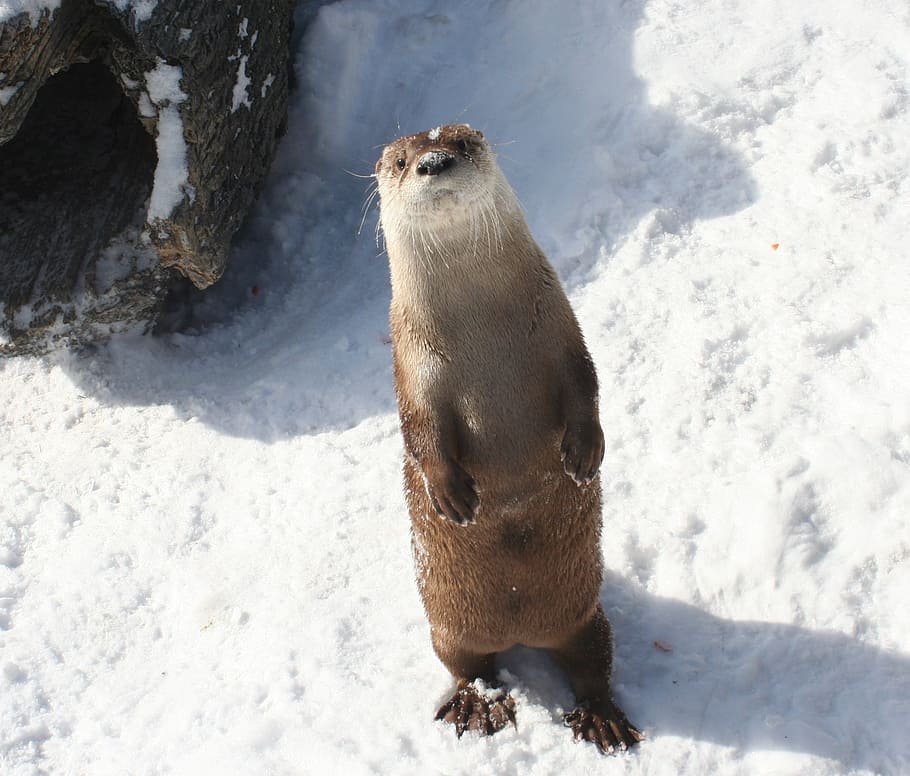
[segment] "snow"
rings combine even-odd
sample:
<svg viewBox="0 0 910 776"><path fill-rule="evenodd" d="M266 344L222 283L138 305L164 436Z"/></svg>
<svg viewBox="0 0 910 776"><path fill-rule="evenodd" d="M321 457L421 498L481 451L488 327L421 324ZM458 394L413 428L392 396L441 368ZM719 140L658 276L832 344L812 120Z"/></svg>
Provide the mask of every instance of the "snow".
<svg viewBox="0 0 910 776"><path fill-rule="evenodd" d="M54 12L60 5L60 0L0 0L0 24L23 13L28 13L35 24L44 12Z"/></svg>
<svg viewBox="0 0 910 776"><path fill-rule="evenodd" d="M28 13L35 24L43 12L54 12L60 5L60 0L2 0L0 4L0 24L22 13ZM157 0L113 0L113 4L119 11L132 10L137 23L148 20L151 16L157 4Z"/></svg>
<svg viewBox="0 0 910 776"><path fill-rule="evenodd" d="M20 89L23 82L19 82L11 86L0 87L0 107L5 107Z"/></svg>
<svg viewBox="0 0 910 776"><path fill-rule="evenodd" d="M149 19L157 5L158 0L114 0L114 4L120 11L129 10L133 12L136 22L142 22Z"/></svg>
<svg viewBox="0 0 910 776"><path fill-rule="evenodd" d="M231 112L236 112L242 105L250 109L252 103L248 93L248 89L252 81L246 73L246 66L249 59L249 55L243 55L239 57L239 62L235 84L233 88Z"/></svg>
<svg viewBox="0 0 910 776"><path fill-rule="evenodd" d="M275 79L274 75L270 72L266 76L260 89L260 97L265 98L269 90Z"/></svg>
<svg viewBox="0 0 910 776"><path fill-rule="evenodd" d="M190 331L156 338L122 337L89 352L0 362L0 772L7 773L458 774L491 773L823 774L910 773L910 607L910 293L908 200L910 19L904 2L744 2L683 6L670 0L501 4L347 0L323 8L301 41L289 127L266 187L234 250L228 274L192 311ZM452 683L433 654L413 577L387 337L388 274L368 232L357 238L366 181L383 142L453 121L470 122L494 144L536 236L563 278L599 371L607 455L604 464L604 606L614 626L617 699L649 737L633 755L608 760L573 740L558 718L573 702L565 679L542 655L518 648L503 659L519 725L487 739L455 733L431 717Z"/></svg>
<svg viewBox="0 0 910 776"><path fill-rule="evenodd" d="M156 149L158 161L147 216L148 222L169 217L183 199L188 182L187 149L178 105L186 99L186 94L179 88L183 70L178 66L166 64L160 57L154 70L144 73L149 101L157 108L157 126ZM146 116L150 107L143 98L140 102L141 113Z"/></svg>
<svg viewBox="0 0 910 776"><path fill-rule="evenodd" d="M243 43L235 54L228 57L228 61L239 60L235 83L233 88L231 113L236 112L242 105L250 109L252 102L248 91L252 82L246 70L249 59L249 54L242 54ZM248 18L244 17L238 25L238 37L242 41L250 37L248 30ZM258 31L250 38L249 48L251 52L258 38ZM264 86L262 92L263 97L268 88Z"/></svg>

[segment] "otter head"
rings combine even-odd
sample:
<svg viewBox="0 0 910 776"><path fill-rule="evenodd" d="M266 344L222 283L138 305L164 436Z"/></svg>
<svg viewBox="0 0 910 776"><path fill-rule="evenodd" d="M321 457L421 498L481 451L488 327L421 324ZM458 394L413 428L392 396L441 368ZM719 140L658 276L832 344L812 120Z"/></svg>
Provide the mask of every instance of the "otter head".
<svg viewBox="0 0 910 776"><path fill-rule="evenodd" d="M412 232L417 228L428 228L474 221L501 198L503 186L510 191L496 164L494 155L481 133L467 125L452 125L437 128L398 139L386 146L375 168L381 204L381 222L388 241L394 231Z"/></svg>

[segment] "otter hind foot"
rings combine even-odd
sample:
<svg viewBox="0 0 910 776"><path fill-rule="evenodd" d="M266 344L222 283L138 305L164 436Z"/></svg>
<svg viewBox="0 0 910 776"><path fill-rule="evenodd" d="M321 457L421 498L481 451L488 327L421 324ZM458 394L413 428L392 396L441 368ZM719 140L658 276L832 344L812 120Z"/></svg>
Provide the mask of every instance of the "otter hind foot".
<svg viewBox="0 0 910 776"><path fill-rule="evenodd" d="M515 705L514 699L505 692L499 691L494 694L481 691L473 683L459 683L459 687L450 699L439 708L435 718L455 725L457 735L459 739L466 730L476 730L482 735L492 735L506 727L509 723L517 727L514 713Z"/></svg>
<svg viewBox="0 0 910 776"><path fill-rule="evenodd" d="M565 725L572 728L576 741L586 740L594 743L603 754L614 754L617 749L625 751L644 739L644 735L630 723L623 712L612 701L591 704L583 703L564 716Z"/></svg>

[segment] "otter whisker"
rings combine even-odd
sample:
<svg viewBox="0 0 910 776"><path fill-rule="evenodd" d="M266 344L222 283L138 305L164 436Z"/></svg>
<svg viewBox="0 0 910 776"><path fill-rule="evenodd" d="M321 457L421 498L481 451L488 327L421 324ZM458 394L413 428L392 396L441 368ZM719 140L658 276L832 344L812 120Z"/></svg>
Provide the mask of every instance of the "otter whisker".
<svg viewBox="0 0 910 776"><path fill-rule="evenodd" d="M501 254L503 248L501 220L495 200L491 197L487 201L487 213L490 221L492 233L496 241L496 247ZM491 246L491 251L493 250L493 246Z"/></svg>
<svg viewBox="0 0 910 776"><path fill-rule="evenodd" d="M446 256L446 252L442 243L440 237L435 229L429 229L428 232L430 240L439 259L447 269L450 269Z"/></svg>
<svg viewBox="0 0 910 776"><path fill-rule="evenodd" d="M359 237L363 227L371 205L378 195L379 191L377 186L369 195L362 209L362 217L356 233Z"/></svg>
<svg viewBox="0 0 910 776"><path fill-rule="evenodd" d="M379 190L378 181L368 186L364 203L362 207L362 211L366 209L373 197L377 194Z"/></svg>
<svg viewBox="0 0 910 776"><path fill-rule="evenodd" d="M380 239L381 233L384 235L381 228L381 217L377 220L375 228L374 237L376 246L381 252L377 255L381 255L384 249L384 248L380 246Z"/></svg>
<svg viewBox="0 0 910 776"><path fill-rule="evenodd" d="M495 254L494 245L494 241L497 242L496 237L497 226L494 205L490 197L485 197L481 204L485 221L488 227L488 250L491 254Z"/></svg>
<svg viewBox="0 0 910 776"><path fill-rule="evenodd" d="M473 244L472 253L475 258L479 258L479 244L480 230L478 222L479 211L475 208L471 208L471 237Z"/></svg>

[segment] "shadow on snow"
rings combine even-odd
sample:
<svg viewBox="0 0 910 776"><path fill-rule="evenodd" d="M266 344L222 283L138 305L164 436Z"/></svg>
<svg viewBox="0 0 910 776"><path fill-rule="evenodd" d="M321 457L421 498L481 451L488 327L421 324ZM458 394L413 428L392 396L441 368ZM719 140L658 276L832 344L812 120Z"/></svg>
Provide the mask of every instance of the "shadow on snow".
<svg viewBox="0 0 910 776"><path fill-rule="evenodd" d="M844 769L886 773L906 772L910 765L910 739L893 734L907 714L910 691L910 655L871 646L843 634L778 623L722 619L678 600L649 595L620 576L608 572L600 599L615 632L614 685L619 704L633 721L655 742L665 735L726 746L743 753L766 750L802 753L840 762ZM519 648L506 654L502 662L534 702L552 710L555 722L560 720L557 709L571 709L572 697L565 677L541 652Z"/></svg>
<svg viewBox="0 0 910 776"><path fill-rule="evenodd" d="M471 121L497 146L503 166L524 204L531 228L571 288L597 270L600 246L612 251L648 213L659 211L661 228L684 232L693 221L733 213L755 199L754 184L739 155L713 134L686 124L665 109L649 105L645 83L634 70L633 38L645 9L641 0L566 13L559 5L536 0L532 14L526 4L500 3L492 15L485 4L467 4L456 14L403 10L398 2L367 10L332 4L322 10L301 40L296 70L302 88L290 106L289 128L262 196L239 236L224 278L182 313L191 330L159 337L123 338L91 351L57 357L81 389L112 405L172 405L180 417L195 417L226 434L268 441L354 426L367 417L394 411L387 323L389 293L386 262L373 242L373 213L358 236L365 185L344 170L370 174L381 145L400 133L422 130L444 121ZM529 54L564 40L560 60ZM329 84L324 77L327 68L344 76ZM455 68L450 52L469 52ZM401 47L402 57L389 61L388 51Z"/></svg>

